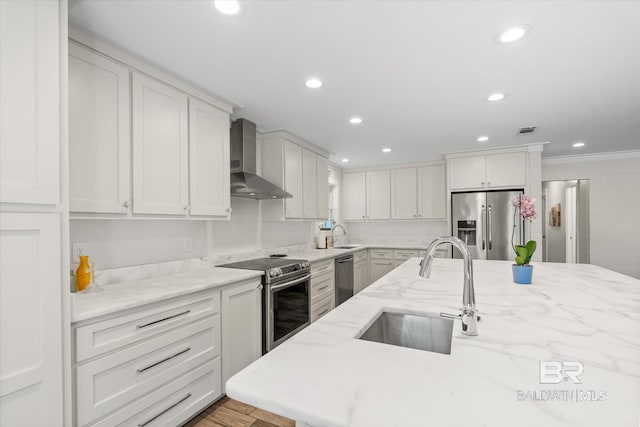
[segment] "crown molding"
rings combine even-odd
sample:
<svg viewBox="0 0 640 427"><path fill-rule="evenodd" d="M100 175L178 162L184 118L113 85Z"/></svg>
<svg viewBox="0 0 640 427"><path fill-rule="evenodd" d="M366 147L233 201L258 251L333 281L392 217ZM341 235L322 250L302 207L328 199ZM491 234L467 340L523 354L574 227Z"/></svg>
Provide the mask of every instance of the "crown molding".
<svg viewBox="0 0 640 427"><path fill-rule="evenodd" d="M549 157L542 159L542 166L547 165L571 163L577 163L597 161L640 158L640 150L631 150L627 151L607 152L603 153L589 154L565 156Z"/></svg>

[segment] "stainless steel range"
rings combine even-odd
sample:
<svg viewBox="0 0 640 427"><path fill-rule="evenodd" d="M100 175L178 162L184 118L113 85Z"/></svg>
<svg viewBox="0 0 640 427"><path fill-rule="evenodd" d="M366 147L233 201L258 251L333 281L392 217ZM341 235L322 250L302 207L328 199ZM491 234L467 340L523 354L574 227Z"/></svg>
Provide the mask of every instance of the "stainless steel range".
<svg viewBox="0 0 640 427"><path fill-rule="evenodd" d="M263 282L263 354L271 350L310 324L310 263L305 260L278 258L261 258L217 266L219 267L245 269L264 271Z"/></svg>

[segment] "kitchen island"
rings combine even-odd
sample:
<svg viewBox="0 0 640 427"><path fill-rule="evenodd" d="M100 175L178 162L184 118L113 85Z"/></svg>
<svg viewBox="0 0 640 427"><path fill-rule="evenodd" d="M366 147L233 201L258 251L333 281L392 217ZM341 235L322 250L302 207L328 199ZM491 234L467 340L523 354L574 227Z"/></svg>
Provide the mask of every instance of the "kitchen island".
<svg viewBox="0 0 640 427"><path fill-rule="evenodd" d="M511 278L511 263L504 261L474 261L476 303L482 319L478 324L478 337L462 335L460 321L455 321L450 354L442 354L357 339L383 310L419 314L459 313L462 297L463 269L462 260L436 259L429 279L418 277L419 259L414 257L309 327L249 366L228 381L226 389L229 397L296 420L300 425L345 427L410 426L638 426L640 416L640 281L593 265L536 263L533 285L515 285ZM565 367L564 379L557 384L552 375L541 376L541 361L547 374L553 374L553 366Z"/></svg>

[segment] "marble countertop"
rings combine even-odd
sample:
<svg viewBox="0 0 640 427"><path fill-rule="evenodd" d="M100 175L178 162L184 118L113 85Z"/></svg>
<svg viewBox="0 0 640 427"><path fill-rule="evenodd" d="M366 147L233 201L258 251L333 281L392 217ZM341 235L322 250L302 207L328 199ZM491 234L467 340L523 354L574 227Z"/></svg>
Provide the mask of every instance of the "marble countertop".
<svg viewBox="0 0 640 427"><path fill-rule="evenodd" d="M367 249L395 249L418 250L425 250L427 245L420 247L413 245L388 245L347 243L343 245L354 246L356 247L349 249L330 248L328 249L317 249L289 254L288 257L296 259L296 258L303 259L313 262L320 261Z"/></svg>
<svg viewBox="0 0 640 427"><path fill-rule="evenodd" d="M264 272L248 270L223 268L210 266L202 266L193 270L178 273L116 283L101 286L102 291L75 293L71 295L71 322L79 322L123 310L207 289L218 287L245 280L262 276Z"/></svg>
<svg viewBox="0 0 640 427"><path fill-rule="evenodd" d="M385 309L415 313L458 313L462 297L462 260L435 259L430 280L417 276L419 259L414 257L230 379L226 386L227 395L235 399L316 427L448 426L629 426L638 426L640 405L640 281L593 265L535 263L533 285L515 285L511 278L511 261L474 261L475 294L481 320L476 338L463 335L458 320L454 326L451 354L447 355L354 339ZM578 361L585 366L578 385L571 380L555 384L540 384L540 362Z"/></svg>

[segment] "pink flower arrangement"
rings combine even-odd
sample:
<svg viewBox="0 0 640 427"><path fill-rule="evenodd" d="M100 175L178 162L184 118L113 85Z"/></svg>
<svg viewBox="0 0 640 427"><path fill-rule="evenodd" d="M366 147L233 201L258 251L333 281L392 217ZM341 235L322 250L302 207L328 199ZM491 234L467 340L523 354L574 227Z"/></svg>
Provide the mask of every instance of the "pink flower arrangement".
<svg viewBox="0 0 640 427"><path fill-rule="evenodd" d="M522 194L514 197L512 204L519 209L522 218L531 222L535 219L537 215L535 205L535 199L531 199L529 196Z"/></svg>

